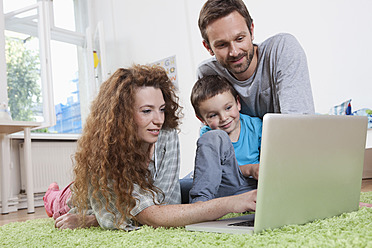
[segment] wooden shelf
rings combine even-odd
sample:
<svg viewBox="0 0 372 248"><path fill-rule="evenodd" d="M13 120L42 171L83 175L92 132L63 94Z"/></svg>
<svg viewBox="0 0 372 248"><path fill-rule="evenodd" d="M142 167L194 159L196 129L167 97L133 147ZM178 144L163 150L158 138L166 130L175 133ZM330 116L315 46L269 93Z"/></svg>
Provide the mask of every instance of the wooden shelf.
<svg viewBox="0 0 372 248"><path fill-rule="evenodd" d="M22 131L27 127L32 128L40 126L41 124L40 122L36 122L18 121L2 121L4 120L0 121L0 133L6 134L10 134Z"/></svg>

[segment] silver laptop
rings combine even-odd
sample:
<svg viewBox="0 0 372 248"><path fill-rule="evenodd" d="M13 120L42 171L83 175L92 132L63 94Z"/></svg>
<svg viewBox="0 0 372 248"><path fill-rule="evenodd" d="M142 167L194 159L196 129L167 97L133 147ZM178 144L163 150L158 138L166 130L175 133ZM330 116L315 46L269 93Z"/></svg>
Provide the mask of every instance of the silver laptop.
<svg viewBox="0 0 372 248"><path fill-rule="evenodd" d="M186 230L198 231L234 233L256 233L266 229L272 229L292 224L302 224L316 220L339 215L345 212L355 211L359 209L359 205L367 127L367 118L360 116L299 115L266 114L263 119L263 127L256 211L254 214L223 220L205 222L186 226Z"/></svg>

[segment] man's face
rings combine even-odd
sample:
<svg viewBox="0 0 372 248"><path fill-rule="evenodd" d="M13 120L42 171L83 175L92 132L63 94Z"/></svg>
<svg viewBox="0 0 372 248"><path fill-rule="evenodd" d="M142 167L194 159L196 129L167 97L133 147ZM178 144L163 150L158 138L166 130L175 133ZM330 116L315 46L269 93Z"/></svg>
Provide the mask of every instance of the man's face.
<svg viewBox="0 0 372 248"><path fill-rule="evenodd" d="M251 63L255 55L252 40L252 36L243 17L238 12L234 11L234 12L209 24L206 29L209 40L209 46L204 40L203 44L213 57L215 54L217 61L239 80L246 80L253 74L256 65ZM253 35L253 23L250 28Z"/></svg>

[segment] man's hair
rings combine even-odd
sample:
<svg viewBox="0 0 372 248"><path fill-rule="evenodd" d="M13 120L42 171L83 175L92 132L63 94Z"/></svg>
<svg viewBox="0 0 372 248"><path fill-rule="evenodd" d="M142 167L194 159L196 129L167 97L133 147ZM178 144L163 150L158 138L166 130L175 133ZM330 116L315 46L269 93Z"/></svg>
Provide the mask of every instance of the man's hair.
<svg viewBox="0 0 372 248"><path fill-rule="evenodd" d="M190 99L196 115L201 117L200 110L199 108L201 103L219 94L229 91L233 95L236 100L238 95L236 91L226 78L218 75L208 75L198 80L193 86Z"/></svg>
<svg viewBox="0 0 372 248"><path fill-rule="evenodd" d="M243 1L241 0L208 0L203 6L200 12L199 17L198 23L199 27L202 37L210 46L208 36L206 30L207 26L216 20L226 16L235 11L242 15L246 22L250 33L252 32L250 28L253 21Z"/></svg>

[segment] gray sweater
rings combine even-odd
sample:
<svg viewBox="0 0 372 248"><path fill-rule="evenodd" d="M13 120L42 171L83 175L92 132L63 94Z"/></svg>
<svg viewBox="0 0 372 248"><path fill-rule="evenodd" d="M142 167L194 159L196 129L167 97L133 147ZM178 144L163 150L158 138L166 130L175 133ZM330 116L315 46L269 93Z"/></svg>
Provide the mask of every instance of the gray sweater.
<svg viewBox="0 0 372 248"><path fill-rule="evenodd" d="M274 36L266 40L258 45L258 59L256 71L250 78L244 81L240 81L236 79L224 68L218 62L215 57L209 59L202 62L199 66L197 72L198 79L204 76L217 74L225 77L232 83L239 94L242 107L241 112L250 116L263 118L266 113L307 114L314 114L314 105L306 57L305 53L301 46L294 36L282 33Z"/></svg>

